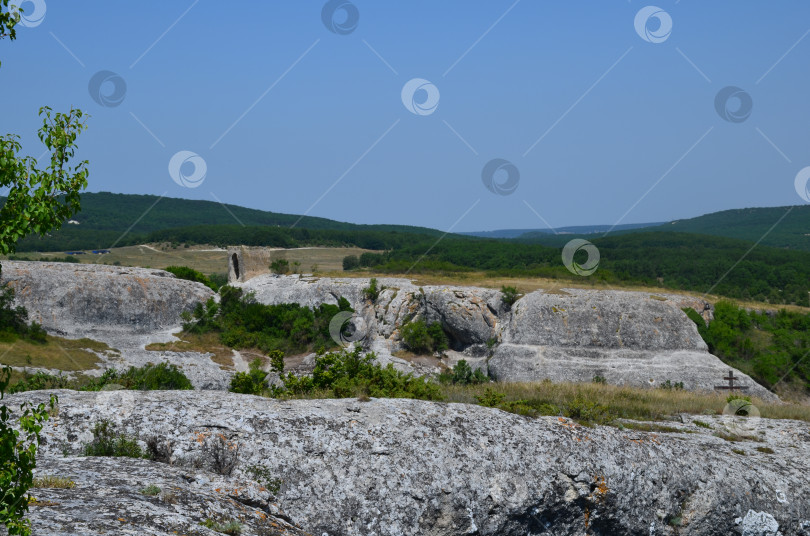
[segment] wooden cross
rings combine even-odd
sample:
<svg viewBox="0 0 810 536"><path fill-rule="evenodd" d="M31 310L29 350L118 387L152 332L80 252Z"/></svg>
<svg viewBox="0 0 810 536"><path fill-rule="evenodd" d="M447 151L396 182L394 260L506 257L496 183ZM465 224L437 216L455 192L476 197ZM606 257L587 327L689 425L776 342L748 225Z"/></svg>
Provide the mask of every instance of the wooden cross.
<svg viewBox="0 0 810 536"><path fill-rule="evenodd" d="M733 376L733 370L729 370L728 376L724 376L723 379L727 381L729 385L718 386L714 386L715 390L728 390L732 392L736 390L744 391L750 388L747 386L735 385L734 382L740 379Z"/></svg>

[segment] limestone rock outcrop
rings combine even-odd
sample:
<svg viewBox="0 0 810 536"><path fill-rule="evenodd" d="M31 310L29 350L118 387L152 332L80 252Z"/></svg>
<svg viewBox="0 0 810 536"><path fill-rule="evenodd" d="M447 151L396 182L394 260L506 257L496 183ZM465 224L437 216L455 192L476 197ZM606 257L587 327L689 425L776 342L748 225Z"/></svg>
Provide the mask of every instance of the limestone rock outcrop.
<svg viewBox="0 0 810 536"><path fill-rule="evenodd" d="M287 516L280 511L271 494L256 483L248 483L190 468L171 467L159 462L128 458L82 457L61 457L47 456L38 460L36 475L69 478L76 486L66 489L35 488L30 491L37 501L29 507L33 534L53 536L88 536L118 534L145 536L175 536L179 534L213 536L223 533L214 529L227 527L229 523L237 523L241 536L307 536L305 532L288 521Z"/></svg>
<svg viewBox="0 0 810 536"><path fill-rule="evenodd" d="M806 422L761 420L724 421L722 416L700 416L700 426L687 415L660 433L610 427L585 427L557 416L531 419L484 407L408 400L279 400L217 392L134 392L86 393L59 391L59 412L45 425L40 471L78 479L77 483L99 478L100 491L89 490L82 484L78 495L36 491L34 495L60 504L34 510L35 526L48 527L48 534L69 534L83 520L102 520L109 527L120 507L122 528L141 518L148 528L170 526L184 534L212 534L203 530L183 532L186 520L198 521L222 507L230 517L241 504L273 516L277 507L310 534L335 536L566 535L763 535L775 527L784 536L807 535L810 528L810 504L805 493L810 483L810 436ZM92 426L101 419L109 419L123 432L165 445L165 469L156 468L155 462L84 460L73 458L92 437ZM171 506L158 504L151 521L143 517L149 498L136 498L134 487L153 484L185 493L191 487L198 496ZM224 484L216 473L206 444L220 437L234 454L233 471ZM276 501L253 491L251 468L261 466L281 482ZM47 399L48 392L30 392L7 397L8 406ZM742 441L728 442L719 431L745 429ZM238 498L228 490L240 481ZM133 503L117 507L116 496ZM253 524L248 534L277 534L258 532ZM244 512L252 523L256 512Z"/></svg>
<svg viewBox="0 0 810 536"><path fill-rule="evenodd" d="M14 287L17 301L28 309L30 320L40 322L48 331L71 336L86 336L95 331L123 331L133 333L148 333L180 325L180 313L192 309L196 303L207 300L214 293L202 284L178 279L167 271L139 268L63 263L2 261L2 281Z"/></svg>
<svg viewBox="0 0 810 536"><path fill-rule="evenodd" d="M591 381L598 375L611 384L654 387L670 382L691 390L713 391L715 386L723 385L730 368L709 352L695 325L681 309L690 306L707 319L711 318L712 306L701 299L684 295L566 288L534 291L522 297L510 308L503 304L500 291L476 287L418 286L402 278L381 278L377 284L385 288L374 304L364 298L362 289L368 285L368 279L265 275L234 284L255 295L261 303L293 302L314 307L321 303L336 303L340 297L346 298L362 319L366 345L377 353L383 363L392 362L398 367L423 373L438 372L438 366L432 369L395 357L403 347L399 329L412 319L421 318L429 322L440 322L452 341L445 365L451 366L462 358L501 381ZM778 397L735 369L735 376L751 394L771 401Z"/></svg>

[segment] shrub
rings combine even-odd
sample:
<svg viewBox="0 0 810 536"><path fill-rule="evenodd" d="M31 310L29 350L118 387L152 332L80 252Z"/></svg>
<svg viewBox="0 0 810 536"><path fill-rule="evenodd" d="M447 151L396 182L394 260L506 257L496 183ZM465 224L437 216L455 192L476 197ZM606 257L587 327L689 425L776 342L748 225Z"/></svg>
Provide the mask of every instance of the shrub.
<svg viewBox="0 0 810 536"><path fill-rule="evenodd" d="M488 407L498 407L505 399L506 395L491 388L487 388L484 394L479 396L475 397L478 403L483 406Z"/></svg>
<svg viewBox="0 0 810 536"><path fill-rule="evenodd" d="M140 490L140 494L141 493L148 496L156 496L160 494L161 490L162 489L155 485L150 485Z"/></svg>
<svg viewBox="0 0 810 536"><path fill-rule="evenodd" d="M105 419L96 423L93 429L93 441L84 445L84 456L115 457L145 458L144 453L138 444L137 440L119 432L115 424L110 421Z"/></svg>
<svg viewBox="0 0 810 536"><path fill-rule="evenodd" d="M606 378L603 377L599 375L595 375L592 380L593 383L602 384L606 384Z"/></svg>
<svg viewBox="0 0 810 536"><path fill-rule="evenodd" d="M170 266L164 269L177 277L177 278L201 283L215 291L219 290L219 286L201 272L185 266Z"/></svg>
<svg viewBox="0 0 810 536"><path fill-rule="evenodd" d="M203 445L203 453L202 464L208 466L215 472L224 476L230 476L237 464L239 459L239 443L230 441L222 434L217 434L206 439Z"/></svg>
<svg viewBox="0 0 810 536"><path fill-rule="evenodd" d="M249 372L239 372L235 373L231 380L229 391L242 394L260 395L269 388L267 380L268 373L261 370L262 360L257 358L249 364Z"/></svg>
<svg viewBox="0 0 810 536"><path fill-rule="evenodd" d="M444 384L465 385L474 385L489 382L489 378L479 369L473 370L466 361L462 359L455 366L452 370L443 372L439 376L439 381Z"/></svg>
<svg viewBox="0 0 810 536"><path fill-rule="evenodd" d="M358 257L354 255L350 255L343 258L342 262L342 266L344 271L348 271L357 269L360 265Z"/></svg>
<svg viewBox="0 0 810 536"><path fill-rule="evenodd" d="M268 356L270 360L271 370L277 373L282 373L284 370L284 353L278 350L274 350L269 352Z"/></svg>
<svg viewBox="0 0 810 536"><path fill-rule="evenodd" d="M363 354L361 348L357 347L350 351L346 349L334 352L322 354L317 357L312 376L298 377L291 373L281 377L285 387L281 393L306 394L318 390L329 392L333 397L340 398L354 397L363 394L373 397L422 399L427 400L441 400L441 396L438 385L428 379L404 373L393 368L392 363L383 368L376 361L376 355L372 353Z"/></svg>
<svg viewBox="0 0 810 536"><path fill-rule="evenodd" d="M662 389L671 390L684 390L684 382L677 382L673 383L668 379L658 387Z"/></svg>
<svg viewBox="0 0 810 536"><path fill-rule="evenodd" d="M363 289L363 294L365 299L375 303L379 297L380 293L386 288L383 286L378 287L377 280L376 278L371 278L369 282L369 286Z"/></svg>
<svg viewBox="0 0 810 536"><path fill-rule="evenodd" d="M0 404L0 481L0 524L5 525L9 534L30 534L30 524L24 517L28 510L26 495L33 482L33 470L36 465L36 453L41 442L40 433L44 423L49 417L49 410L53 411L58 399L52 395L47 406L43 403L36 406L26 403L20 407L20 417L13 418L7 406ZM4 397L11 375L11 369L5 366L0 374L0 401Z"/></svg>
<svg viewBox="0 0 810 536"><path fill-rule="evenodd" d="M106 379L105 383L116 383L132 390L192 390L193 386L190 381L176 365L163 362L156 365L148 364L138 368L132 366L125 372L112 371Z"/></svg>
<svg viewBox="0 0 810 536"><path fill-rule="evenodd" d="M401 332L402 340L409 350L415 353L426 353L441 352L449 349L449 340L440 323L434 322L428 325L425 321L420 319L409 323L402 327Z"/></svg>
<svg viewBox="0 0 810 536"><path fill-rule="evenodd" d="M32 375L27 375L8 388L8 393L12 394L26 391L52 389L61 389L68 388L70 383L68 379L62 376L55 376L39 371Z"/></svg>
<svg viewBox="0 0 810 536"><path fill-rule="evenodd" d="M147 453L148 458L154 461L162 463L170 463L172 451L172 443L168 441L162 441L156 436L151 436L146 439Z"/></svg>
<svg viewBox="0 0 810 536"><path fill-rule="evenodd" d="M519 299L520 295L517 290L515 286L501 286L501 293L502 301L508 309Z"/></svg>
<svg viewBox="0 0 810 536"><path fill-rule="evenodd" d="M595 401L585 399L582 395L578 395L572 402L568 403L564 411L565 415L570 418L585 423L605 424L615 419L609 408Z"/></svg>
<svg viewBox="0 0 810 536"><path fill-rule="evenodd" d="M270 265L270 269L273 273L278 274L287 274L290 270L290 264L288 260L284 259L277 259L272 261Z"/></svg>
<svg viewBox="0 0 810 536"><path fill-rule="evenodd" d="M287 353L298 353L333 347L337 345L329 333L330 320L340 311L353 311L348 301L340 296L337 305L325 304L312 308L293 303L267 305L258 303L252 293L243 294L242 289L225 285L220 290L220 303L216 304L211 298L206 305L198 304L192 313L184 314L184 329L191 333L200 334L212 332L218 333L222 343L232 348L257 348L267 354L277 349Z"/></svg>

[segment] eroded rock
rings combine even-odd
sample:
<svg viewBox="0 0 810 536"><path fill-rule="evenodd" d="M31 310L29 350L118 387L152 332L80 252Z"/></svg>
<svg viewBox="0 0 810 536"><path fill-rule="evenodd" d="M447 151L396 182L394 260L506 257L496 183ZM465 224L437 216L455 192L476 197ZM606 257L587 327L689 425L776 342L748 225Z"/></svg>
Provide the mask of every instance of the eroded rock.
<svg viewBox="0 0 810 536"><path fill-rule="evenodd" d="M564 418L546 417L533 420L485 407L406 400L345 400L281 401L228 393L202 392L131 392L132 399L105 405L98 397L118 394L59 391L59 414L44 428L43 460L78 453L98 419L109 418L128 434L157 437L170 447L168 475L198 467L206 440L219 435L238 447L239 456L231 478L247 480L250 466L264 465L283 482L277 498L281 508L308 533L331 535L501 535L549 534L730 535L743 533L742 519L751 511L768 513L785 536L802 534L801 524L810 520L810 505L804 493L810 483L810 437L806 422L759 420L741 441L729 442L713 434L729 424L717 416L700 416L712 429L694 425L689 418L670 424L680 432L654 433L598 426L589 429ZM24 400L43 401L49 393L32 391L7 398L11 408ZM763 445L773 450L772 455L755 450ZM82 516L78 509L69 519Z"/></svg>

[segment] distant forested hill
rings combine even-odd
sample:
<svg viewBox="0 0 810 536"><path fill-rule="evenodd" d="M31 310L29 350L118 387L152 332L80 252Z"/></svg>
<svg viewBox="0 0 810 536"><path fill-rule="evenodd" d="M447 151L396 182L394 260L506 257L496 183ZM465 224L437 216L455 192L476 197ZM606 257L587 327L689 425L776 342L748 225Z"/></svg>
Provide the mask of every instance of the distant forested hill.
<svg viewBox="0 0 810 536"><path fill-rule="evenodd" d="M82 195L82 211L72 218L80 224L65 224L62 229L45 238L29 237L18 244L18 251L57 251L75 249L94 249L128 245L152 241L151 232L164 232L169 229L205 226L221 226L253 228L261 227L288 228L295 224L297 229L349 231L363 235L367 243L374 234L419 234L431 236L441 235L440 231L420 227L393 225L363 225L336 221L323 218L269 212L209 201L189 200L148 195L103 193L86 193ZM340 238L328 237L328 242L343 245ZM387 247L389 241L381 240L378 246ZM274 237L272 242L264 245L279 245ZM247 234L245 230L234 237ZM274 236L287 235L282 232Z"/></svg>
<svg viewBox="0 0 810 536"><path fill-rule="evenodd" d="M712 213L694 218L674 221L656 226L639 229L629 229L618 226L608 236L647 232L682 232L734 238L755 242L761 239L760 245L810 251L810 205L803 206L754 208L738 209ZM561 234L550 234L545 231L534 231L521 234L517 239L522 242L543 244L550 246L561 246L574 237L579 237L591 240L604 234L605 230L600 230L593 234L584 234L581 230L573 229L569 232L556 231Z"/></svg>

